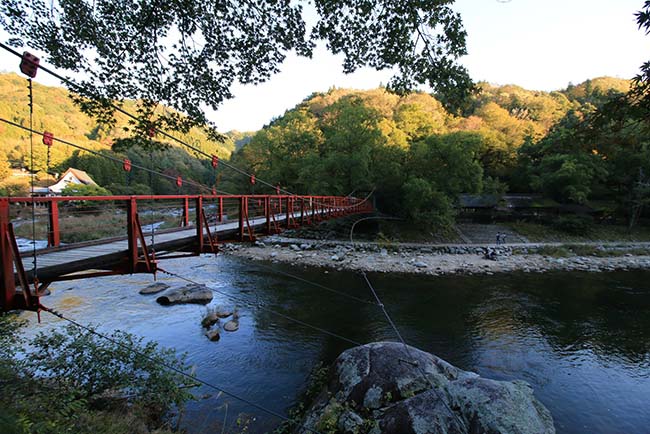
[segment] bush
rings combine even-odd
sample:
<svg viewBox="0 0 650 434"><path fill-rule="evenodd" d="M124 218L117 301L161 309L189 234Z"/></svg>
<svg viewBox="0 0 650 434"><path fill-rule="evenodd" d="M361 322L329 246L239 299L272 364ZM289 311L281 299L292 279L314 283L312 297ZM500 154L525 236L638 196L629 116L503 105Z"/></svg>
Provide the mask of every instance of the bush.
<svg viewBox="0 0 650 434"><path fill-rule="evenodd" d="M161 427L163 415L175 406L180 407L192 396L189 391L186 377L165 368L163 364L185 372L187 368L183 358L178 359L172 350L161 349L154 343L144 343L142 339L125 332L117 331L109 335L110 341L70 325L62 330L39 334L27 348L22 346L16 332L20 324L5 314L0 319L0 359L0 431L23 433L148 433L152 427Z"/></svg>
<svg viewBox="0 0 650 434"><path fill-rule="evenodd" d="M591 218L580 216L570 215L568 216L561 216L552 222L552 227L560 231L573 235L587 235L591 232L593 223Z"/></svg>
<svg viewBox="0 0 650 434"><path fill-rule="evenodd" d="M572 251L567 248L563 246L541 246L535 250L535 254L536 253L540 255L549 256L557 258L570 257L575 255Z"/></svg>
<svg viewBox="0 0 650 434"><path fill-rule="evenodd" d="M33 350L26 362L28 368L35 372L42 370L46 372L52 383L58 387L81 398L90 400L108 392L126 397L131 401L152 409L160 410L169 408L173 405L180 405L190 397L184 388L178 386L185 382L183 377L168 370L161 364L167 364L182 371L186 370L183 359L177 361L173 350L159 349L157 344L152 342L143 343L143 339L122 331L116 331L110 334L110 342L69 324L63 332L54 331L47 334L41 333L31 343Z"/></svg>
<svg viewBox="0 0 650 434"><path fill-rule="evenodd" d="M109 196L113 194L110 191L104 188L97 185L91 184L69 184L61 192L62 196Z"/></svg>

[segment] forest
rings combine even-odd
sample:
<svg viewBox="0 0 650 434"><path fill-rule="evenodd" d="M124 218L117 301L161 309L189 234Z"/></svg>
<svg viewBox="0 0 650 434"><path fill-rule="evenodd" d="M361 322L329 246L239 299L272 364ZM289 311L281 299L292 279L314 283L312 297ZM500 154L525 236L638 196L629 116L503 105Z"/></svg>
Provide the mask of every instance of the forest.
<svg viewBox="0 0 650 434"><path fill-rule="evenodd" d="M314 93L255 133L228 132L223 143L214 143L197 128L179 137L207 154L214 154L257 177L295 193L354 195L361 196L373 192L379 211L444 228L454 222L459 194L535 193L563 204L587 205L604 211L600 214L632 226L637 223L650 199L650 150L647 138L647 123L622 103L630 89L630 80L600 77L554 92L530 91L514 85L498 86L480 82L475 93L454 113L447 111L435 96L420 92L400 96L382 88L363 91L335 88L323 93ZM35 85L34 129L54 131L56 136L116 158L129 158L134 164L233 193L273 193L262 185L252 186L245 177L220 165L215 171L208 160L181 147L152 138L157 146L131 142L121 126L128 122L120 118L114 127L105 127L80 112L63 89ZM52 181L53 175L71 167L87 171L98 184L113 194L190 193L200 191L188 184L179 189L172 181L135 170L127 174L116 162L62 145L52 146L48 164L47 148L38 141L35 151L35 167L42 185ZM29 121L25 81L13 73L0 76L0 116L22 124ZM29 142L27 133L2 123L0 150L1 175L6 178L10 168L29 167ZM1 185L6 194L18 194L9 177Z"/></svg>
<svg viewBox="0 0 650 434"><path fill-rule="evenodd" d="M514 85L499 86L479 82L477 92L455 113L448 112L434 96L422 92L399 96L380 89L365 91L336 89L314 94L255 134L250 143L233 154L233 163L279 183L291 191L360 195L373 191L380 211L439 227L453 224L459 194L534 193L562 204L584 205L600 210L601 219L635 226L650 198L650 149L648 143L646 118L627 101L631 81L602 77L552 92L530 91Z"/></svg>

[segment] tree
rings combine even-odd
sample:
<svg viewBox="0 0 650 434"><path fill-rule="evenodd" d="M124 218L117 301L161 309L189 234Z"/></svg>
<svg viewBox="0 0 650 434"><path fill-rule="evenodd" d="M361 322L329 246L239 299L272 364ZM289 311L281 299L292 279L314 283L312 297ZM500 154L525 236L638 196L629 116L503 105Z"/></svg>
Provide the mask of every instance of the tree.
<svg viewBox="0 0 650 434"><path fill-rule="evenodd" d="M480 143L473 133L461 132L431 136L424 141L413 144L409 151L407 168L410 175L429 181L438 190L444 193L453 200L461 193L479 193L482 189L482 181L483 171L477 159L477 152Z"/></svg>
<svg viewBox="0 0 650 434"><path fill-rule="evenodd" d="M395 67L396 73L390 83L392 90L405 91L419 83L431 86L451 106L465 97L472 86L467 70L456 62L465 53L465 34L460 17L451 7L453 0L395 2L391 0L350 0L339 2L324 0L305 2L315 9L317 20L313 28L307 29L302 2L291 1L233 0L225 2L207 2L196 0L145 0L134 3L128 0L57 0L7 0L0 3L0 24L13 38L9 41L15 45L26 44L47 53L50 64L88 79L76 79L73 90L87 99L78 100L84 110L105 119L113 113L106 101L130 99L141 101L140 114L149 119L160 102L184 114L187 118L176 112L162 113L135 128L145 133L151 121L162 127L187 128L208 123L203 110L205 106L215 109L225 100L232 97L232 83L260 83L278 71L288 52L295 51L298 55L310 57L317 42L324 41L331 52L344 54L343 71L349 73L367 65L379 70Z"/></svg>
<svg viewBox="0 0 650 434"><path fill-rule="evenodd" d="M445 194L436 189L426 180L415 177L408 180L403 186L403 201L404 209L407 210L408 216L416 222L431 227L448 227L452 225L454 212L449 199Z"/></svg>
<svg viewBox="0 0 650 434"><path fill-rule="evenodd" d="M6 155L4 152L0 152L0 181L3 181L11 175L11 167L8 160Z"/></svg>
<svg viewBox="0 0 650 434"><path fill-rule="evenodd" d="M316 124L316 119L304 106L300 106L295 109L287 112L283 117L273 122L267 127L257 133L246 147L246 153L255 155L252 168L260 177L274 180L284 187L296 191L307 191L306 185L310 184L309 177L303 177L301 171L310 155L317 152L323 140L322 135Z"/></svg>
<svg viewBox="0 0 650 434"><path fill-rule="evenodd" d="M320 126L323 133L324 142L319 151L323 169L322 174L329 184L328 193L348 195L353 191L362 191L372 189L372 171L371 162L372 153L382 145L384 140L379 124L381 118L378 112L364 103L363 99L355 95L351 95L340 99L325 111Z"/></svg>

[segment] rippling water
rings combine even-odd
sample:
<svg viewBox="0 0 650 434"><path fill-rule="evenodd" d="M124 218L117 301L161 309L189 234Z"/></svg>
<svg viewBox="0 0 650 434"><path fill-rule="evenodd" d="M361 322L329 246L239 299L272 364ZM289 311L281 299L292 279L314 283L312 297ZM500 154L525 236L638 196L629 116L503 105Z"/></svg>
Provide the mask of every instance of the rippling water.
<svg viewBox="0 0 650 434"><path fill-rule="evenodd" d="M564 273L437 277L370 274L371 280L408 343L438 355L459 367L498 380L524 379L532 385L536 395L552 412L558 433L650 433L650 271L602 274ZM155 295L141 296L137 291L152 282L150 275L133 275L54 284L53 294L42 302L79 321L98 325L100 330L123 329L187 353L199 377L282 414L296 401L312 368L319 362L329 363L351 344L247 305L237 305L241 315L239 332L223 333L219 342L208 342L199 323L206 307L194 305L163 307L155 303ZM204 257L164 262L164 267L225 292L265 306L361 343L396 339L377 307L344 298L277 272L288 272L370 301L371 295L362 279L355 274L246 262L231 257ZM235 431L237 418L250 421L250 432L265 432L279 423L277 419L205 387L196 392L202 398L189 404L183 420L190 433L220 432L225 420L226 432ZM30 333L63 324L45 313L43 324L31 326ZM215 294L214 305L235 306L227 297ZM160 275L159 280L180 286L180 281Z"/></svg>

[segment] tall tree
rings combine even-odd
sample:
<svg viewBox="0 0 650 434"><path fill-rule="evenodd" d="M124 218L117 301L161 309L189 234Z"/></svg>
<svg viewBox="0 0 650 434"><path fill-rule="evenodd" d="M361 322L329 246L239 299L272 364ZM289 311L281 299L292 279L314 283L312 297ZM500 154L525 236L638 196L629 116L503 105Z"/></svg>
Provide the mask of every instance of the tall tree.
<svg viewBox="0 0 650 434"><path fill-rule="evenodd" d="M14 38L9 41L15 45L26 44L47 53L49 62L76 75L74 90L93 100L82 101L82 107L93 114L107 116L112 111L105 101L129 99L142 101L141 114L148 118L160 102L188 115L183 117L174 112L160 114L156 122L180 128L208 123L202 108L207 106L215 110L224 100L232 97L232 83L260 83L278 71L288 52L310 57L316 44L323 40L331 52L344 54L343 69L348 74L366 65L379 70L395 67L396 73L389 86L403 92L420 82L430 85L451 104L465 96L472 85L466 69L457 62L458 57L465 54L465 34L460 17L451 7L453 0L418 0L398 3L392 0L292 1L237 0L210 2L195 0L21 0L4 0L0 5L0 26ZM311 30L305 24L303 2L315 10L317 21Z"/></svg>

